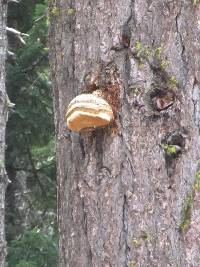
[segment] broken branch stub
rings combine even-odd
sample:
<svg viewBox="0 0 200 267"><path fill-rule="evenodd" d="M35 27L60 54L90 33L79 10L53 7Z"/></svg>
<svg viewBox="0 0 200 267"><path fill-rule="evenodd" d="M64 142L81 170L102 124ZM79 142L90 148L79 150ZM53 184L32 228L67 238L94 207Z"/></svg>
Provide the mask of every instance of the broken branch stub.
<svg viewBox="0 0 200 267"><path fill-rule="evenodd" d="M67 111L66 115L67 125L69 129L76 132L87 131L92 131L96 129L96 128L103 127L110 125L114 119L114 115L111 107L106 100L103 99L103 96L94 92L93 94L83 94L79 95L72 100L69 105Z"/></svg>

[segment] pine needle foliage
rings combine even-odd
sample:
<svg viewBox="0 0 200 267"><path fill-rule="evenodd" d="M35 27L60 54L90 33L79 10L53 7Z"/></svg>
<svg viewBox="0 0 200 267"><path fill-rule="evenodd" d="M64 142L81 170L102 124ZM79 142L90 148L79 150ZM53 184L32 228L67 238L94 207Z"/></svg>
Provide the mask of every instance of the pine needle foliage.
<svg viewBox="0 0 200 267"><path fill-rule="evenodd" d="M27 186L28 192L22 197L29 200L30 206L29 208L34 216L29 220L29 224L25 223L15 208L7 201L6 228L6 232L8 245L8 257L7 266L10 267L52 267L58 266L57 252L56 207L56 178L55 155L54 128L50 75L48 61L47 35L48 31L47 4L45 0L21 0L19 4L11 4L8 13L8 26L15 28L20 31L29 34L29 37L25 37L26 45L22 46L16 42L9 43L9 50L13 51L16 55L16 62L12 64L7 64L7 91L11 102L15 104L15 108L10 112L7 126L6 143L7 141L6 160L6 165L7 171L12 182L8 187L7 194L7 200L13 191L13 186L15 179L17 173L23 172L27 178Z"/></svg>

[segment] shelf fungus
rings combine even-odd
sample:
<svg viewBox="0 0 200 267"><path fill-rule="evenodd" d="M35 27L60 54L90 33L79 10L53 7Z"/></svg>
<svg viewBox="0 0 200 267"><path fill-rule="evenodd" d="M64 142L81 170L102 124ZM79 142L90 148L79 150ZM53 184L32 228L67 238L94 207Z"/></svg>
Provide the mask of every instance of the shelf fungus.
<svg viewBox="0 0 200 267"><path fill-rule="evenodd" d="M67 111L66 115L67 125L70 130L77 132L88 131L92 131L100 127L104 127L108 125L113 121L114 117L114 115L111 107L105 99L104 101L102 94L97 91L96 91L91 94L83 94L79 95L72 100L69 105Z"/></svg>

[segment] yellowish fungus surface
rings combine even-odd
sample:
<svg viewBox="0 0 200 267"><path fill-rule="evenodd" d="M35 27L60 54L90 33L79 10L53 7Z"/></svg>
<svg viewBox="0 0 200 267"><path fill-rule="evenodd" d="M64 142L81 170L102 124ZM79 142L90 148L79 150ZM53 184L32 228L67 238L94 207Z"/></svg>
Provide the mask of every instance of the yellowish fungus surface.
<svg viewBox="0 0 200 267"><path fill-rule="evenodd" d="M113 121L114 117L112 109L108 103L102 98L94 94L81 94L74 98L70 103L68 107L66 115L67 123L68 128L73 131L77 132L84 131L88 131L95 130L95 128L99 127L103 127L108 125Z"/></svg>

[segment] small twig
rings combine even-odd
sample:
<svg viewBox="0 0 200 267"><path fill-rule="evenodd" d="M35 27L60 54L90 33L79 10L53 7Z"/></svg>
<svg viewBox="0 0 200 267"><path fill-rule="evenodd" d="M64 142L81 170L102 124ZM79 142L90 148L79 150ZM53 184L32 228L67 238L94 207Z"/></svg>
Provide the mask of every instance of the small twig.
<svg viewBox="0 0 200 267"><path fill-rule="evenodd" d="M8 0L8 3L13 2L18 4L20 2L16 0Z"/></svg>
<svg viewBox="0 0 200 267"><path fill-rule="evenodd" d="M47 195L42 183L41 182L38 175L37 171L35 167L34 160L33 160L31 152L29 147L27 143L27 153L29 160L32 170L34 176L41 190L44 195L44 196L47 200Z"/></svg>
<svg viewBox="0 0 200 267"><path fill-rule="evenodd" d="M35 20L33 21L36 22L37 22L41 20L46 17L46 14L45 14L41 16Z"/></svg>
<svg viewBox="0 0 200 267"><path fill-rule="evenodd" d="M18 38L20 42L25 45L26 43L24 39L23 40L22 36L26 36L29 37L29 35L21 32L13 28L7 27L6 28L7 32L13 34L17 37L17 40Z"/></svg>
<svg viewBox="0 0 200 267"><path fill-rule="evenodd" d="M14 65L16 61L16 54L8 50L7 51L7 59L8 63L9 63Z"/></svg>
<svg viewBox="0 0 200 267"><path fill-rule="evenodd" d="M20 73L22 72L25 73L28 71L32 71L35 67L37 67L40 62L47 57L44 55L42 55L42 56L38 58L28 66L28 67L21 70Z"/></svg>

